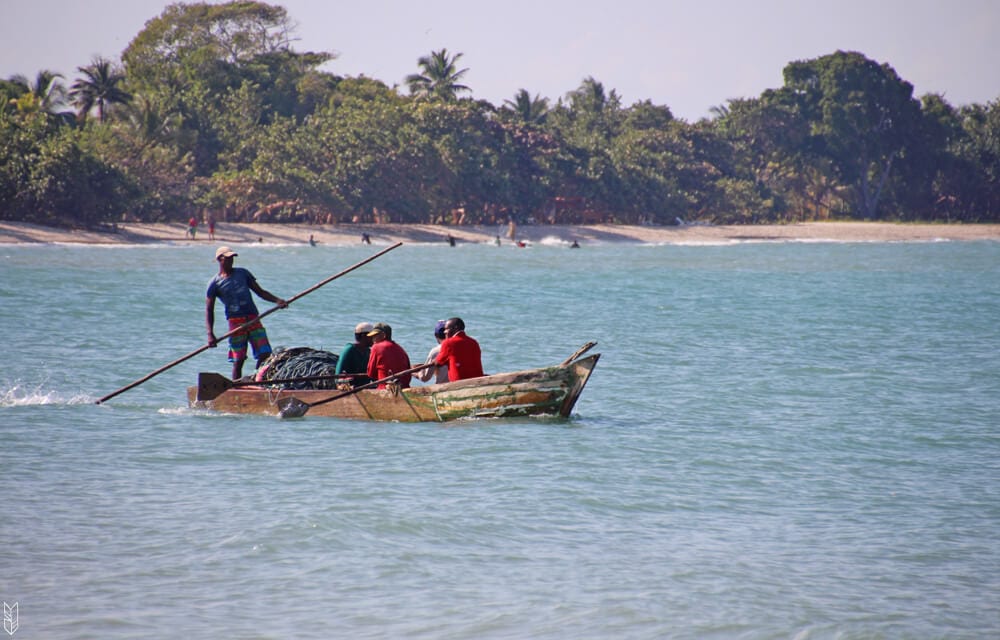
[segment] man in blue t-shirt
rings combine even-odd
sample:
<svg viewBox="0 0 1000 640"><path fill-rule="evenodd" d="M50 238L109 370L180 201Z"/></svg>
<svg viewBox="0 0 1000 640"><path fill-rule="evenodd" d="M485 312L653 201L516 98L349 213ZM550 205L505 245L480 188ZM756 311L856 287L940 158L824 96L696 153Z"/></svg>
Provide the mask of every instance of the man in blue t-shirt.
<svg viewBox="0 0 1000 640"><path fill-rule="evenodd" d="M252 291L265 300L275 303L282 308L287 307L287 302L262 288L249 270L233 267L233 258L239 255L227 247L219 247L215 254L221 270L208 284L206 306L206 323L209 347L216 347L217 341L214 331L214 313L216 297L222 300L230 332L247 323L245 328L229 336L228 360L233 363L231 377L235 380L242 376L242 368L247 356L248 341L251 346L259 368L272 352L264 327L259 321L253 322L260 315L251 295Z"/></svg>

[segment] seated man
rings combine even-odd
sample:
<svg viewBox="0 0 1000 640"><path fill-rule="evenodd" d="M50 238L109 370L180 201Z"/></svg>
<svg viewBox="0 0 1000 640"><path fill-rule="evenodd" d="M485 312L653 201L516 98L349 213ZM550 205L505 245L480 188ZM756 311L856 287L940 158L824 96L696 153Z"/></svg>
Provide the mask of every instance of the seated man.
<svg viewBox="0 0 1000 640"><path fill-rule="evenodd" d="M445 321L441 320L436 323L434 330L434 334L437 344L430 350L424 364L435 365L424 369L416 374L417 378L424 382L428 382L433 378L434 384L438 384L448 382L448 370L447 366L436 364L437 357L440 351L440 345L445 338Z"/></svg>
<svg viewBox="0 0 1000 640"><path fill-rule="evenodd" d="M445 326L446 339L441 343L441 348L436 361L437 365L448 365L448 379L452 382L464 379L480 377L484 376L481 360L481 350L478 342L466 334L464 322L459 317L454 317L447 320Z"/></svg>
<svg viewBox="0 0 1000 640"><path fill-rule="evenodd" d="M367 370L367 374L373 381L382 379L411 368L410 360L405 350L391 339L391 327L384 323L376 323L373 328L367 335L373 339ZM400 388L409 388L412 374L407 373L396 378L395 382L399 384ZM376 388L381 389L386 388L386 383L381 383Z"/></svg>
<svg viewBox="0 0 1000 640"><path fill-rule="evenodd" d="M346 345L340 354L337 363L336 372L337 376L352 376L346 382L353 387L364 385L372 381L367 375L367 367L370 355L370 348L372 344L372 338L367 335L373 328L372 323L362 322L355 327L354 342Z"/></svg>

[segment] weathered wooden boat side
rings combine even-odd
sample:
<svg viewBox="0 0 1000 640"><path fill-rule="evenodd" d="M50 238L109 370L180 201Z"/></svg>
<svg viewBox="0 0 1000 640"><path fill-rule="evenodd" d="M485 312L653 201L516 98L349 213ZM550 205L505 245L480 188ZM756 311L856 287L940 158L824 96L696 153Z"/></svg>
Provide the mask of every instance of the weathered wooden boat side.
<svg viewBox="0 0 1000 640"><path fill-rule="evenodd" d="M569 417L600 356L595 354L555 366L493 375L450 383L412 387L401 391L368 389L333 401L314 405L308 415L364 420L409 422L444 421L466 418L548 415ZM210 374L204 374L205 379L201 384L187 388L190 407L233 413L279 415L279 400L290 397L312 404L329 398L338 392L330 390L279 390L260 387L236 387L221 389L211 383Z"/></svg>

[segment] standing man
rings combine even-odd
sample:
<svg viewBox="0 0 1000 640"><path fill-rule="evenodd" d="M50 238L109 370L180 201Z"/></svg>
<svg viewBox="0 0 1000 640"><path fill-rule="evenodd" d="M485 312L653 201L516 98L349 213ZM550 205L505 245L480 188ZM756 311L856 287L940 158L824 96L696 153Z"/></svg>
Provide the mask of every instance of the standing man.
<svg viewBox="0 0 1000 640"><path fill-rule="evenodd" d="M362 322L355 327L354 342L346 345L338 357L336 372L338 376L352 375L351 379L347 382L352 388L371 382L367 374L367 369L370 356L370 349L372 345L372 338L367 335L373 328L373 324L366 322Z"/></svg>
<svg viewBox="0 0 1000 640"><path fill-rule="evenodd" d="M448 365L448 380L454 382L459 380L484 376L481 360L481 350L478 342L465 334L465 325L461 318L453 317L447 320L445 324L446 339L441 343L441 348L436 360L437 365Z"/></svg>
<svg viewBox="0 0 1000 640"><path fill-rule="evenodd" d="M391 339L391 327L384 323L376 323L373 328L367 335L373 339L367 370L367 375L373 380L379 380L411 368L410 360L405 350ZM408 373L396 379L401 388L409 388L412 374ZM378 389L386 389L386 383L378 384Z"/></svg>
<svg viewBox="0 0 1000 640"><path fill-rule="evenodd" d="M215 255L220 271L208 284L206 305L206 323L209 347L216 347L217 341L214 331L214 311L216 298L222 299L230 332L245 323L253 323L229 337L228 360L233 363L232 378L237 381L242 375L242 368L247 356L247 344L251 344L258 369L272 352L265 329L259 321L255 321L259 315L251 294L253 292L263 299L274 303L283 308L287 307L287 302L262 288L249 270L233 267L233 260L238 254L226 246L218 248Z"/></svg>

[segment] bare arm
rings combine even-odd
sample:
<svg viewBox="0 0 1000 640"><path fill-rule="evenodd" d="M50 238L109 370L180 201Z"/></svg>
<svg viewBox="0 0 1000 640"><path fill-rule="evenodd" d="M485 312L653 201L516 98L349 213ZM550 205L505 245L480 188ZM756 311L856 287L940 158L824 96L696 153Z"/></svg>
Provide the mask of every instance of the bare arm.
<svg viewBox="0 0 1000 640"><path fill-rule="evenodd" d="M208 345L211 347L216 347L217 341L214 332L214 317L215 297L210 296L206 298L206 308L205 315L206 327L208 335Z"/></svg>
<svg viewBox="0 0 1000 640"><path fill-rule="evenodd" d="M437 366L428 366L428 367L414 374L420 381L427 382L436 376ZM435 347L429 352L427 357L423 363L427 365L436 365L435 360L440 347Z"/></svg>
<svg viewBox="0 0 1000 640"><path fill-rule="evenodd" d="M287 302L283 299L278 297L266 290L262 288L256 280L252 280L250 284L251 289L259 296L263 299L276 304L281 308L287 307Z"/></svg>
<svg viewBox="0 0 1000 640"><path fill-rule="evenodd" d="M414 374L420 381L427 382L435 375L436 371L436 367L428 366L428 367ZM423 364L430 365L434 364L432 360L428 360Z"/></svg>

